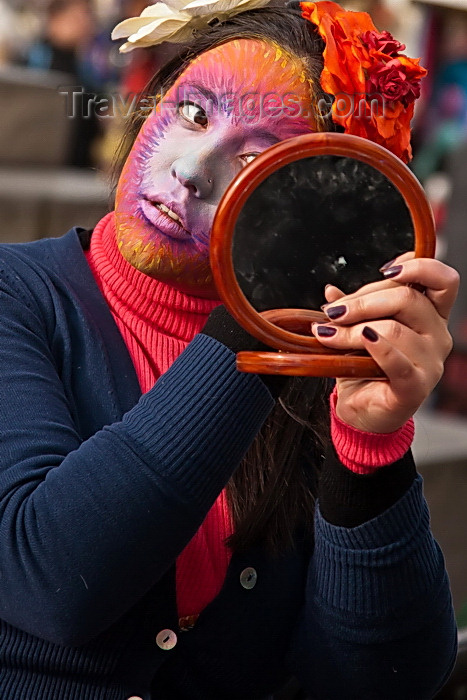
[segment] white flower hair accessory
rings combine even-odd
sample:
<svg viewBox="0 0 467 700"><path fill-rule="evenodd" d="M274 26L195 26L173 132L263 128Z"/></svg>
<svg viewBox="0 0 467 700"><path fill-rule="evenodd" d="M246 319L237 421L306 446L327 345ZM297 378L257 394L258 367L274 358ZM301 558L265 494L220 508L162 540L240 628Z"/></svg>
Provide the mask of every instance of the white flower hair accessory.
<svg viewBox="0 0 467 700"><path fill-rule="evenodd" d="M129 39L118 49L124 54L136 48L154 46L163 42L178 43L184 43L190 40L195 30L204 28L214 20L223 21L239 13L267 5L270 0L196 0L188 2L187 0L166 0L166 2L158 2L145 8L140 16L127 19L119 23L114 29L111 35L113 40L125 38Z"/></svg>

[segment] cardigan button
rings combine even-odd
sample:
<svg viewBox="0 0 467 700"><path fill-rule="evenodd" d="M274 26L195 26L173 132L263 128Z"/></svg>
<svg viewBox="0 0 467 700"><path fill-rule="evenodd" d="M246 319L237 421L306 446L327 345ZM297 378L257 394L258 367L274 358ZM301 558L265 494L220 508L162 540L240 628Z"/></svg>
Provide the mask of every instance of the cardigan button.
<svg viewBox="0 0 467 700"><path fill-rule="evenodd" d="M156 637L156 642L159 648L163 650L170 650L174 648L177 643L177 636L172 630L168 629L164 629L159 632Z"/></svg>
<svg viewBox="0 0 467 700"><path fill-rule="evenodd" d="M241 584L245 589L250 590L256 586L257 580L257 574L256 570L252 567L247 567L241 572L240 579Z"/></svg>
<svg viewBox="0 0 467 700"><path fill-rule="evenodd" d="M139 696L131 696L131 697L127 699L130 700L144 700Z"/></svg>

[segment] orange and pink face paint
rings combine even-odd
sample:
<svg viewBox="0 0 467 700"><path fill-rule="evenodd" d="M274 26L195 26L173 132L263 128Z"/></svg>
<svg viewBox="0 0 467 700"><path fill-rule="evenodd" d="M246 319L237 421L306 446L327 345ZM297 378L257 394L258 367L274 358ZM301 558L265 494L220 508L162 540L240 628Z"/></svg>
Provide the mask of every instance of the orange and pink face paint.
<svg viewBox="0 0 467 700"><path fill-rule="evenodd" d="M117 188L116 205L117 240L121 253L132 265L146 274L171 284L182 291L201 296L215 296L209 264L209 236L216 208L227 187L240 170L257 155L276 142L316 129L312 109L312 87L305 74L302 63L279 47L261 40L239 39L230 41L198 56L180 76L144 123L125 165Z"/></svg>

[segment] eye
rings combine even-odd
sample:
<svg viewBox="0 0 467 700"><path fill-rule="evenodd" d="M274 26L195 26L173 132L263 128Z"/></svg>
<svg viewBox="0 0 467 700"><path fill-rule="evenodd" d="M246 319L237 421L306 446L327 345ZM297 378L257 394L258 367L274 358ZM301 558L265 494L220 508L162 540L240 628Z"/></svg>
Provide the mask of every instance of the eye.
<svg viewBox="0 0 467 700"><path fill-rule="evenodd" d="M187 121L191 123L206 127L208 123L207 115L205 111L202 107L195 103L190 101L182 101L178 106L178 111L181 116Z"/></svg>
<svg viewBox="0 0 467 700"><path fill-rule="evenodd" d="M243 161L245 165L248 164L254 160L259 154L260 153L256 152L254 153L250 153L242 154L240 157L242 161Z"/></svg>

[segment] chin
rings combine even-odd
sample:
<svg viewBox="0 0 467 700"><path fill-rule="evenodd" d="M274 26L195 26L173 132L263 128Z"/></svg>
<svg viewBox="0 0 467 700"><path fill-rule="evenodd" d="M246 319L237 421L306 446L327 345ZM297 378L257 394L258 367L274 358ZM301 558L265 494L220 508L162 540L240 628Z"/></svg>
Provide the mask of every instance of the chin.
<svg viewBox="0 0 467 700"><path fill-rule="evenodd" d="M180 291L196 296L217 300L218 296L215 287L210 267L208 246L199 247L194 239L187 241L178 241L162 235L153 227L148 226L134 216L128 216L118 211L117 220L117 240L120 253L132 266L144 274L167 284Z"/></svg>
<svg viewBox="0 0 467 700"><path fill-rule="evenodd" d="M135 255L133 251L127 256L122 248L121 253L133 267L150 277L166 284L184 293L204 298L217 299L218 295L215 287L211 270L207 260L194 260L185 256L175 259L170 255L165 255L166 250L159 248L157 254L145 257Z"/></svg>

